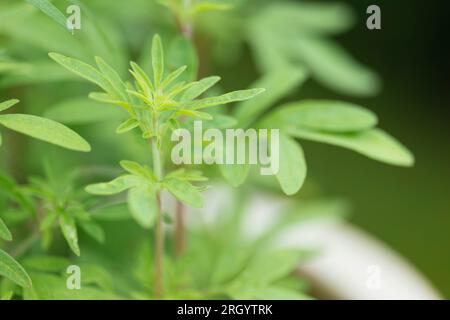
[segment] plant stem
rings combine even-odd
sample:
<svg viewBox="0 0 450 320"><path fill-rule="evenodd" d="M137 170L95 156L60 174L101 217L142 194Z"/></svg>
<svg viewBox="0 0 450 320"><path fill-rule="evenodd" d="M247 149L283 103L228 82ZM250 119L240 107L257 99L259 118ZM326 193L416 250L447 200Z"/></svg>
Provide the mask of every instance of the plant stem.
<svg viewBox="0 0 450 320"><path fill-rule="evenodd" d="M176 210L174 220L174 240L174 251L176 257L180 257L183 253L185 249L186 245L186 236L184 218L185 210L184 204L177 199L175 199L176 205ZM193 25L190 17L180 26L180 30L184 37L190 41L193 41ZM192 5L192 0L184 0L183 2L184 8L187 13Z"/></svg>
<svg viewBox="0 0 450 320"><path fill-rule="evenodd" d="M174 227L174 247L175 255L176 257L180 257L183 253L185 249L186 244L185 237L184 212L184 206L181 202L177 200L176 203L176 207Z"/></svg>
<svg viewBox="0 0 450 320"><path fill-rule="evenodd" d="M181 26L181 31L186 38L188 39L192 39L193 35L193 23L192 25L191 17L188 16L185 20L186 20ZM184 8L187 13L190 9L192 5L192 1L190 0L184 0L183 3Z"/></svg>
<svg viewBox="0 0 450 320"><path fill-rule="evenodd" d="M157 195L158 203L158 207L156 219L155 236L155 272L154 293L156 298L163 298L163 269L164 247L164 237L163 222L161 208L161 204L160 191ZM155 140L153 140L152 143L153 167L154 172L158 180L162 178L163 173L162 171L161 158L161 154L159 149Z"/></svg>

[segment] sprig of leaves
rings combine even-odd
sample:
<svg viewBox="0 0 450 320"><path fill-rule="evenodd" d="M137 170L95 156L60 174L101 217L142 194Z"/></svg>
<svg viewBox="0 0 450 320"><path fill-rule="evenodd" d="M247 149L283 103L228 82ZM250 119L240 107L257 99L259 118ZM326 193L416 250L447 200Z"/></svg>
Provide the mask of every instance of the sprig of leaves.
<svg viewBox="0 0 450 320"><path fill-rule="evenodd" d="M120 124L116 131L118 135L139 128L144 139L151 139L156 143L157 149L161 149L162 140L174 129L188 119L203 119L214 120L214 115L203 110L211 107L248 100L262 93L265 89L252 89L236 91L213 97L198 98L219 81L219 77L209 77L192 82L177 81L181 74L186 70L186 66L182 66L168 73L165 67L165 57L162 42L159 36L155 35L152 42L152 73L150 77L138 64L131 62L130 72L134 79L134 85L121 79L117 72L102 59L96 56L96 60L98 69L78 60L54 53L48 54L52 59L67 69L102 88L105 92L99 93L93 93L89 96L95 100L119 106L128 113L129 118ZM147 228L153 226L157 209L156 196L162 189L166 189L181 201L191 206L198 207L204 205L198 188L193 186L189 181L196 180L201 176L190 171L185 172L169 173L164 177L160 177L149 168L129 161L120 163L129 174L117 178L110 182L88 186L86 190L91 193L104 195L117 193L128 190L128 201L130 210L133 216L140 225Z"/></svg>

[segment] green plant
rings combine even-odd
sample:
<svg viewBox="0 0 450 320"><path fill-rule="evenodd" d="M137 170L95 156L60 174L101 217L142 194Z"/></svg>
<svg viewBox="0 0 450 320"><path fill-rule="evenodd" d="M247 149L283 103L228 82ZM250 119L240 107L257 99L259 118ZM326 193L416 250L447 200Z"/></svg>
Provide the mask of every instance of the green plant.
<svg viewBox="0 0 450 320"><path fill-rule="evenodd" d="M90 146L83 138L73 131L65 126L55 121L35 116L23 114L10 114L8 115L0 115L0 124L7 128L30 136L68 149L86 152L91 150ZM23 268L7 253L0 249L0 274L10 279L23 287L31 287L31 280ZM6 177L1 177L2 186L23 206L23 210L30 210L30 202L21 191L17 190L13 182ZM7 241L12 241L12 234L0 217L0 238ZM10 100L0 104L0 111L4 111L10 108L19 102L18 100ZM67 230L65 220L61 224L63 229Z"/></svg>
<svg viewBox="0 0 450 320"><path fill-rule="evenodd" d="M0 180L6 199L0 197L1 217L23 237L18 258L30 275L35 286L21 290L5 279L0 284L0 298L20 297L25 299L206 298L309 299L303 280L291 274L308 251L275 249L270 242L289 225L310 216L333 214L340 216L346 211L340 202L331 204L314 193L315 200L296 195L305 183L307 166L303 150L297 139L311 140L347 148L388 164L410 166L414 160L412 154L391 136L377 128L378 119L372 112L357 105L341 101L321 100L285 101L310 77L341 93L363 96L375 94L379 87L378 76L348 56L330 37L333 33L344 31L351 25L352 17L346 6L305 3L246 1L158 1L163 7L151 1L132 0L126 8L115 2L94 0L88 4L81 1L27 1L41 10L34 12L23 2L0 4L0 34L6 38L4 51L0 54L0 87L14 90L25 97L41 97L25 105L38 109L48 118L83 130L95 144L92 157L75 159L58 152L62 167L74 166L81 171L95 163L100 174L81 178L66 171L54 172L54 164L46 167L46 178L28 178L31 172L40 170L40 164L27 165L27 181L5 173ZM201 120L207 128L280 128L280 169L276 176L282 192L294 198L284 217L257 240L249 241L241 231L248 186L270 185L272 191L278 192L279 187L253 173L251 165L176 166L168 159L172 145L170 135L177 127L192 130L193 120ZM185 246L184 205L200 209L205 203L202 193L208 180L221 179L215 169L233 186L247 185L229 200L236 206L221 213L222 218L211 226L199 223L189 230L189 245ZM0 125L70 149L88 151L90 146L76 134L54 121L33 116L13 114L0 116ZM68 33L63 14L56 6L64 4L79 4L83 9L83 30ZM68 292L65 287L65 268L72 263L82 266L83 291ZM2 273L21 285L28 285L29 279L22 267L6 256L5 268L13 268L16 274ZM246 59L252 59L260 73L247 72L238 61L246 42L252 51ZM161 207L161 194L166 190L177 200L175 212L164 212ZM196 79L217 69L226 74L223 87L215 86L221 77L213 76ZM247 89L223 94L227 87L245 86L255 78L259 79ZM0 219L0 237L9 241L12 235ZM77 81L82 78L104 90L86 95L91 86ZM168 225L174 226L173 239L164 235ZM149 42L148 35L159 32L164 37L154 36ZM210 108L233 103L233 108ZM120 161L121 171L114 165L122 158L132 159ZM114 24L128 31L125 37ZM6 110L13 102L6 102L0 109ZM127 222L130 216L141 228ZM95 56L96 66L86 63ZM150 25L150 30L140 30L142 25ZM88 194L107 196L101 200ZM59 246L61 235L67 245ZM131 77L125 72L130 64ZM21 47L30 48L25 55ZM129 263L132 254L137 259ZM66 252L67 246L75 255Z"/></svg>
<svg viewBox="0 0 450 320"><path fill-rule="evenodd" d="M80 61L51 52L50 57L66 68L101 87L106 93L91 93L90 97L95 100L120 106L128 112L130 118L120 124L116 131L118 135L137 128L141 129L142 137L151 143L153 169L131 161L122 161L121 166L128 173L109 182L88 186L85 191L99 195L111 195L128 190L128 200L130 211L133 217L142 227L149 228L155 226L156 239L155 244L155 262L156 266L155 297L161 297L163 293L163 278L162 262L164 251L164 242L163 219L159 201L161 190L165 189L185 204L195 207L203 207L203 200L199 189L193 186L191 182L204 181L202 174L195 171L177 170L165 173L163 153L168 154L168 140L172 130L181 126L179 119L183 117L190 117L207 120L213 120L213 116L201 110L215 106L250 99L261 93L265 89L252 89L232 92L219 96L196 99L218 81L220 77L210 77L197 81L188 83L176 81L179 76L186 70L187 66L182 66L165 76L164 54L161 39L155 35L152 47L152 62L153 76L152 80L136 63L132 62L130 71L136 82L135 86L124 82L116 72L100 58L96 58L98 70Z"/></svg>

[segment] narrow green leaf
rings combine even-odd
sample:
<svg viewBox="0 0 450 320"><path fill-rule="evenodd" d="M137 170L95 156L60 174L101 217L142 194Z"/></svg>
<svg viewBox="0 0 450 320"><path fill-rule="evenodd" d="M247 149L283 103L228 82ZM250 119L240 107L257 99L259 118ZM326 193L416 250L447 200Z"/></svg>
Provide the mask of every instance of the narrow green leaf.
<svg viewBox="0 0 450 320"><path fill-rule="evenodd" d="M279 169L276 175L276 177L284 193L288 195L292 195L298 192L303 185L307 172L307 168L303 150L296 141L283 134L280 134L279 143L279 153L278 157L279 161ZM272 155L273 157L278 155Z"/></svg>
<svg viewBox="0 0 450 320"><path fill-rule="evenodd" d="M0 112L4 111L10 108L20 102L18 99L14 99L10 100L0 103Z"/></svg>
<svg viewBox="0 0 450 320"><path fill-rule="evenodd" d="M265 89L258 89L241 90L228 93L220 96L201 99L186 103L186 107L195 110L201 109L214 106L227 104L234 102L247 100L252 98L265 91Z"/></svg>
<svg viewBox="0 0 450 320"><path fill-rule="evenodd" d="M194 86L185 91L181 98L181 101L185 102L193 100L197 98L198 97L217 83L221 78L217 76L212 76L200 80L196 82Z"/></svg>
<svg viewBox="0 0 450 320"><path fill-rule="evenodd" d="M111 85L114 89L117 96L124 100L126 100L127 95L126 94L125 89L125 85L118 73L100 57L96 56L98 57L95 57L96 62L99 69L103 74L105 78L109 81Z"/></svg>
<svg viewBox="0 0 450 320"><path fill-rule="evenodd" d="M130 64L133 70L132 74L136 80L142 91L149 94L152 94L155 90L152 82L148 76L142 68L137 64L133 62L130 63Z"/></svg>
<svg viewBox="0 0 450 320"><path fill-rule="evenodd" d="M156 218L157 213L159 209L158 201L155 188L148 185L141 185L131 189L128 193L128 203L130 212L132 216L136 221L140 225L145 228L150 228L154 225Z"/></svg>
<svg viewBox="0 0 450 320"><path fill-rule="evenodd" d="M163 186L168 189L171 194L184 203L190 206L197 208L203 208L203 196L193 185L186 181L173 178L170 178L163 181Z"/></svg>
<svg viewBox="0 0 450 320"><path fill-rule="evenodd" d="M167 97L168 99L172 99L181 93L187 90L192 87L197 83L195 82L193 82L185 84L182 81L180 84L176 85L170 90L167 93Z"/></svg>
<svg viewBox="0 0 450 320"><path fill-rule="evenodd" d="M0 124L10 129L30 136L65 148L77 151L88 152L92 149L91 148L88 142L75 132L67 127L55 121L31 115L21 114L8 114L6 115L0 115Z"/></svg>
<svg viewBox="0 0 450 320"><path fill-rule="evenodd" d="M343 3L297 2L272 2L263 9L257 17L259 23L269 27L273 30L276 28L277 34L292 34L306 33L320 36L327 34L335 34L343 32L349 29L356 21L355 16L348 4Z"/></svg>
<svg viewBox="0 0 450 320"><path fill-rule="evenodd" d="M307 100L305 101L291 103L281 106L275 113L275 118L271 119L282 128L295 128L304 127L308 129L333 132L340 132L338 133L360 131L373 128L377 125L378 119L374 113L357 105L341 101L323 100Z"/></svg>
<svg viewBox="0 0 450 320"><path fill-rule="evenodd" d="M47 0L26 0L26 2L32 5L40 10L60 25L66 29L69 29L67 25L67 19L65 15L56 7L49 1Z"/></svg>
<svg viewBox="0 0 450 320"><path fill-rule="evenodd" d="M307 78L307 72L301 68L283 68L269 73L252 85L252 87L271 88L254 98L238 104L235 108L234 116L239 120L239 127L246 128L275 103L293 91L295 88L300 86Z"/></svg>
<svg viewBox="0 0 450 320"><path fill-rule="evenodd" d="M114 89L108 80L95 68L88 64L73 58L67 57L63 55L56 53L49 53L50 58L51 58L59 64L70 71L79 76L97 85L109 93L114 93Z"/></svg>
<svg viewBox="0 0 450 320"><path fill-rule="evenodd" d="M161 89L163 89L170 85L173 81L174 81L186 70L187 66L183 66L174 71L165 79L161 85Z"/></svg>
<svg viewBox="0 0 450 320"><path fill-rule="evenodd" d="M376 94L380 89L380 80L376 74L359 63L337 44L332 41L323 38L302 36L298 41L292 41L290 45L292 49L292 53L298 60L307 65L315 79L337 91L346 94L350 94L362 96L367 96Z"/></svg>
<svg viewBox="0 0 450 320"><path fill-rule="evenodd" d="M21 265L5 252L0 249L0 276L3 276L16 283L22 287L31 287L32 283L30 278L26 272Z"/></svg>
<svg viewBox="0 0 450 320"><path fill-rule="evenodd" d="M164 54L161 39L158 34L153 37L152 46L152 63L155 86L157 89L162 81L164 74Z"/></svg>
<svg viewBox="0 0 450 320"><path fill-rule="evenodd" d="M98 195L111 195L115 194L120 193L139 184L139 180L136 176L130 175L125 175L117 178L109 182L105 183L101 183L89 185L85 188L85 191L91 194Z"/></svg>
<svg viewBox="0 0 450 320"><path fill-rule="evenodd" d="M6 225L0 217L0 239L3 239L7 241L12 241L12 235L10 231L9 230Z"/></svg>
<svg viewBox="0 0 450 320"><path fill-rule="evenodd" d="M121 134L125 133L134 129L140 125L140 123L137 119L133 118L130 118L123 122L117 127L116 132L117 134Z"/></svg>
<svg viewBox="0 0 450 320"><path fill-rule="evenodd" d="M69 215L70 214L64 213L60 215L59 220L59 224L62 232L71 250L78 256L80 256L80 249L78 243L78 238L77 229L74 218Z"/></svg>
<svg viewBox="0 0 450 320"><path fill-rule="evenodd" d="M110 94L106 93L94 92L89 93L89 98L96 101L100 102L114 105L119 106L123 108L128 111L129 111L131 107L128 103L129 102L119 100L111 96Z"/></svg>
<svg viewBox="0 0 450 320"><path fill-rule="evenodd" d="M298 138L331 144L350 149L373 159L393 165L404 166L412 166L414 163L414 157L411 152L394 138L387 133L379 129L373 129L361 132L344 134L319 132L305 129L291 129L288 133Z"/></svg>

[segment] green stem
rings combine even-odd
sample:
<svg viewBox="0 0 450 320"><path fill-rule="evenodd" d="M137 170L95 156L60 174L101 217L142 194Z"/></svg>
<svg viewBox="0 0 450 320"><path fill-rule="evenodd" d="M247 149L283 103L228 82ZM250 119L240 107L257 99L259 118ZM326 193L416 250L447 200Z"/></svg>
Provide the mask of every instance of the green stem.
<svg viewBox="0 0 450 320"><path fill-rule="evenodd" d="M157 195L158 201L158 207L156 219L155 236L155 273L154 292L156 298L163 298L163 268L164 246L164 237L163 222L161 210L161 202L160 195L159 191ZM153 169L156 176L158 180L161 180L163 174L161 162L161 154L159 149L155 140L153 140L152 143Z"/></svg>
<svg viewBox="0 0 450 320"><path fill-rule="evenodd" d="M173 237L175 257L180 257L185 250L186 246L186 233L184 219L185 209L183 204L179 200L175 199L176 203L176 210L174 218L174 230ZM193 26L192 22L189 16L180 26L180 31L183 35L186 38L190 41L193 41ZM192 0L184 0L183 3L185 12L188 12L192 5Z"/></svg>

